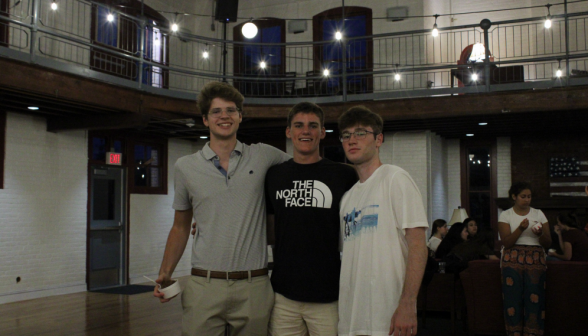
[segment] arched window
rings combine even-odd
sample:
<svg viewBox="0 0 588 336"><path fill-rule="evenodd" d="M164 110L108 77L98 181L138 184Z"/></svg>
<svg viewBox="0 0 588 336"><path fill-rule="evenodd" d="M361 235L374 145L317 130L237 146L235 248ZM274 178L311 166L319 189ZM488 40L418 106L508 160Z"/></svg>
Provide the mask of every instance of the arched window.
<svg viewBox="0 0 588 336"><path fill-rule="evenodd" d="M343 32L342 7L324 11L313 17L313 38L314 42L334 40L336 32L341 32L345 40L346 54L347 90L351 93L364 93L373 91L373 77L369 75L355 75L353 73L373 71L373 41L369 39L351 39L352 37L372 36L372 9L363 7L345 7L345 23ZM325 68L332 74L343 74L343 60L342 43L336 43L314 46L314 74L321 74ZM338 79L330 79L327 84L329 92L334 92L342 90L342 81Z"/></svg>
<svg viewBox="0 0 588 336"><path fill-rule="evenodd" d="M233 58L233 69L235 76L272 78L270 77L283 77L285 74L285 46L266 46L251 44L242 44L236 43L234 47ZM258 28L258 33L253 39L248 39L243 36L241 30L245 22L234 27L233 34L233 41L238 42L261 43L285 43L285 20L281 19L266 18L252 21ZM283 94L284 88L284 83L273 83L261 81L251 81L241 80L234 83L242 94L250 96L274 96Z"/></svg>
<svg viewBox="0 0 588 336"><path fill-rule="evenodd" d="M141 35L139 22L132 18L140 17L141 11L141 1L133 0L123 6L112 5L109 0L98 0L123 13L114 12L107 7L92 4L92 21L91 36L93 43L128 55L137 56L140 49ZM143 59L164 65L169 65L169 37L167 33L169 24L166 18L145 4L143 10L145 17L148 21L143 33L146 38ZM138 80L139 70L139 62L94 48L92 48L90 65L92 69L132 80ZM156 87L167 88L168 84L167 70L144 63L142 80L144 84Z"/></svg>

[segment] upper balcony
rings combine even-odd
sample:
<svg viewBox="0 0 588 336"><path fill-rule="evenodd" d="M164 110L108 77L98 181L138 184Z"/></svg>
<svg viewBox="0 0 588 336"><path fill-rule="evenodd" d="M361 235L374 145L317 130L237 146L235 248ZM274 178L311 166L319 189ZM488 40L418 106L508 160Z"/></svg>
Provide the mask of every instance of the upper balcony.
<svg viewBox="0 0 588 336"><path fill-rule="evenodd" d="M222 80L231 83L243 93L248 105L286 105L309 100L320 104L430 97L571 87L588 85L588 12L553 14L551 28L544 27L545 17L531 17L505 21L488 21L488 25L475 24L440 28L437 37L429 29L377 34L372 34L371 11L362 14L361 7L349 7L345 20L341 20L341 10L314 17L313 26L320 24L321 33L314 32L315 40L306 42L265 42L272 36L285 41L286 23L281 19L256 20L261 29L254 40L242 39L235 32L233 40L197 36L182 29L174 31L171 23L159 12L135 6L119 7L91 1L60 0L55 11L51 0L0 0L0 56L164 98L194 101L200 88L209 82ZM524 108L524 102L513 102L498 109L496 113ZM348 33L337 39L334 32L346 23ZM276 118L270 112L258 114L258 118ZM562 105L551 110L570 109ZM231 28L239 32L242 24ZM163 117L157 122L165 122L170 117ZM328 114L328 120L333 121L335 117ZM13 90L27 91L21 87Z"/></svg>

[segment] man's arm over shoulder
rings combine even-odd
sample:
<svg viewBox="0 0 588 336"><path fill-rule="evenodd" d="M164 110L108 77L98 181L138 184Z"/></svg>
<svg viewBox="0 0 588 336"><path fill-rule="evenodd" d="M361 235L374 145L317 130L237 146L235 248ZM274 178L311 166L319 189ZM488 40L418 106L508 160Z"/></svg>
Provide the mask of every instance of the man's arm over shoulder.
<svg viewBox="0 0 588 336"><path fill-rule="evenodd" d="M269 161L270 166L272 166L290 160L292 156L282 151L277 148L266 144L260 143L255 146L259 146L259 150L265 159Z"/></svg>

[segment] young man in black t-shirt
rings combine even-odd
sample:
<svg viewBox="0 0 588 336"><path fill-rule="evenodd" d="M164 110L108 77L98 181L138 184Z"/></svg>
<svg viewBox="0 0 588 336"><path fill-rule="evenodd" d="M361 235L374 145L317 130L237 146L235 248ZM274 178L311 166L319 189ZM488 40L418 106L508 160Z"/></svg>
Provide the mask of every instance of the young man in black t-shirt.
<svg viewBox="0 0 588 336"><path fill-rule="evenodd" d="M334 162L320 157L319 148L320 140L325 137L324 114L320 107L311 103L299 103L289 111L286 136L292 140L294 151L293 159L270 168L267 173L265 187L268 206L268 226L275 225L274 267L271 278L272 285L276 295L269 328L270 335L333 335L337 335L338 313L339 275L341 266L339 248L340 234L339 204L342 197L357 181L357 174L351 166Z"/></svg>

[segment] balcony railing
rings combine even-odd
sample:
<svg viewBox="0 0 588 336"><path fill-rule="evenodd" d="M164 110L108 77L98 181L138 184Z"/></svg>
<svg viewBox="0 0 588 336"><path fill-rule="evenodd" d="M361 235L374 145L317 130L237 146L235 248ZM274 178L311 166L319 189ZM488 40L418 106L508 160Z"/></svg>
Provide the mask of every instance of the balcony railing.
<svg viewBox="0 0 588 336"><path fill-rule="evenodd" d="M183 32L174 33L150 21L127 15L112 8L107 9L117 15L117 25L133 32L131 38L118 38L116 45L104 45L93 38L92 18L97 8L105 8L102 4L79 0L59 0L59 11L52 10L50 1L28 0L9 0L8 12L0 13L0 55L18 59L158 94L193 99L201 87L211 81L223 80L231 83L247 97L249 103L288 103L312 97L317 102L328 102L429 96L579 85L588 85L588 11L553 16L550 30L543 27L543 17L493 22L486 31L478 24L441 28L438 37L432 37L430 30L408 31L349 38L338 41L302 42L264 44L232 41L199 36ZM168 41L165 61L150 57L145 34L150 29L159 31ZM458 62L465 48L476 43L486 43L490 57L479 63ZM561 77L555 76L558 69L563 73ZM478 80L471 78L476 73ZM206 50L208 58L202 56Z"/></svg>

